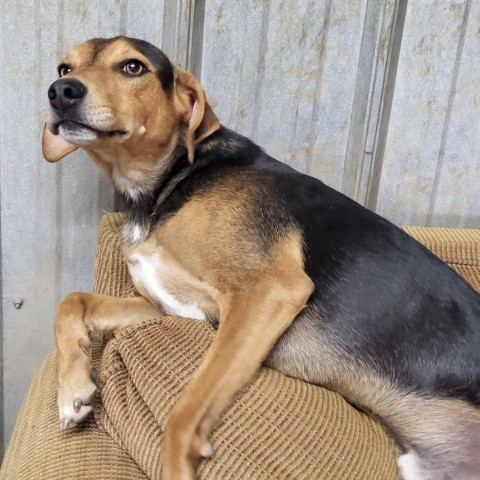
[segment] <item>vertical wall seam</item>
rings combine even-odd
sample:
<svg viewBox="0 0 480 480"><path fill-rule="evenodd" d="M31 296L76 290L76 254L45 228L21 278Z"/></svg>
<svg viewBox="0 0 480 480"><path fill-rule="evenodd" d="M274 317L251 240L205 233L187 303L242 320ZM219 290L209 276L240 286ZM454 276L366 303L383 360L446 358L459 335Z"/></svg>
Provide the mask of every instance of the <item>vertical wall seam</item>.
<svg viewBox="0 0 480 480"><path fill-rule="evenodd" d="M332 4L332 0L328 0L325 11L325 16L323 20L321 45L320 46L320 51L318 73L316 77L315 91L318 92L314 99L312 113L309 136L309 142L306 166L306 173L310 175L313 159L314 149L317 133L317 128L319 121L319 101L325 63L325 59L326 43L328 39L329 24L330 20Z"/></svg>
<svg viewBox="0 0 480 480"><path fill-rule="evenodd" d="M61 229L59 227L62 216L62 203L61 201L63 188L62 181L63 177L62 173L63 169L63 162L59 162L54 171L56 188L55 209L55 250L58 252L61 244ZM57 38L57 62L65 53L64 22L65 17L64 6L64 0L59 0L58 9ZM59 252L58 260L55 265L55 297L57 304L60 300L61 290L60 291L61 275L61 271L60 258L61 252Z"/></svg>
<svg viewBox="0 0 480 480"><path fill-rule="evenodd" d="M244 78L245 64L246 56L245 53L242 57L241 63L238 75L237 77L238 81L236 84L239 99L242 98L243 88L244 82ZM239 114L240 102L235 102L235 131L239 131L239 126L240 116ZM247 29L246 25L246 21L244 19L244 28L246 32L246 28Z"/></svg>
<svg viewBox="0 0 480 480"><path fill-rule="evenodd" d="M374 64L372 67L372 74L368 97L367 108L365 114L364 130L363 135L362 155L358 166L354 190L354 198L364 206L366 202L366 191L361 192L362 184L365 180L365 162L367 154L370 158L370 164L367 166L370 173L372 159L373 149L369 142L371 130L376 130L379 121L378 114L378 106L380 102L378 97L377 80L379 73L379 65L381 61L382 53L382 38L386 27L387 9L386 1L382 2L381 14L377 31L374 56ZM364 198L359 198L362 193ZM368 185L368 176L366 180Z"/></svg>
<svg viewBox="0 0 480 480"><path fill-rule="evenodd" d="M0 465L5 452L4 445L5 445L4 424L4 366L3 344L4 340L4 327L3 306L4 302L3 291L3 260L2 237L2 224L1 209L0 211L0 443ZM2 183L1 178L1 165L0 168L0 199L1 197L1 187Z"/></svg>
<svg viewBox="0 0 480 480"><path fill-rule="evenodd" d="M403 35L405 20L408 4L408 0L397 0L390 38L389 52L387 57L386 68L386 73L382 89L382 99L380 103L380 112L372 161L367 189L366 200L366 207L376 212L379 189L384 157L392 106Z"/></svg>
<svg viewBox="0 0 480 480"><path fill-rule="evenodd" d="M298 99L295 108L295 114L290 137L290 144L293 145L297 137L298 117L300 105L300 97L304 82L303 76L299 76L297 80L295 92L295 97ZM306 35L307 26L306 24L310 19L303 17L301 23L301 36ZM304 58L305 56L305 49L302 49L298 61L302 66L305 62ZM309 2L309 7L311 4ZM289 164L291 161L289 159Z"/></svg>
<svg viewBox="0 0 480 480"><path fill-rule="evenodd" d="M382 3L379 16L378 11L372 4L374 0L366 0L365 11L363 19L363 30L361 36L354 90L353 100L350 113L349 121L348 136L343 157L342 192L358 201L356 197L356 190L365 157L364 151L367 127L367 109L372 98L373 88L372 82L375 72L375 56L378 52L377 48L379 27L381 23L380 18L384 10L384 1ZM374 37L375 47L372 53L372 57L368 59L368 53L372 50L367 47L367 43L371 40L370 25L377 23ZM362 65L366 65L365 58L369 61L368 84L365 80Z"/></svg>
<svg viewBox="0 0 480 480"><path fill-rule="evenodd" d="M201 81L201 77L203 53L204 27L205 19L205 6L206 0L192 0L190 15L190 28L189 26L190 36L188 54L188 66L191 72L196 76L199 81Z"/></svg>
<svg viewBox="0 0 480 480"><path fill-rule="evenodd" d="M190 65L191 61L191 53L192 41L193 27L192 23L193 19L193 15L192 13L195 8L196 0L190 0L187 5L187 8L183 11L185 11L185 18L182 18L182 13L183 9L179 7L178 16L180 25L183 21L186 23L185 28L186 32L185 47L185 68L190 71L191 67Z"/></svg>
<svg viewBox="0 0 480 480"><path fill-rule="evenodd" d="M445 153L453 105L455 98L458 81L460 66L465 43L466 32L467 30L471 7L471 0L466 0L461 28L460 36L455 57L454 70L447 103L445 118L442 128L440 143L432 189L426 221L426 226L431 226L433 217L433 213L436 201L440 179L443 168L445 157Z"/></svg>
<svg viewBox="0 0 480 480"><path fill-rule="evenodd" d="M161 47L173 62L178 63L176 56L174 37L176 36L176 27L177 23L176 18L176 2L170 1L164 3L163 17L162 34Z"/></svg>
<svg viewBox="0 0 480 480"><path fill-rule="evenodd" d="M119 26L119 34L127 36L127 20L128 0L122 0L120 5ZM115 212L125 210L125 204L123 195L114 187L113 196L113 208ZM97 204L100 204L100 192L102 187L103 175L98 177L98 182L99 188L97 192Z"/></svg>
<svg viewBox="0 0 480 480"><path fill-rule="evenodd" d="M261 99L263 91L263 86L265 70L265 62L268 45L268 36L269 16L271 4L270 1L264 3L264 9L262 13L261 38L259 63L258 68L258 74L256 80L256 87L254 103L255 113L254 119L252 123L252 128L249 136L255 141L258 139L258 132L260 113L262 104Z"/></svg>
<svg viewBox="0 0 480 480"><path fill-rule="evenodd" d="M127 33L127 18L128 0L123 0L121 4L120 13L119 27L121 35L126 35Z"/></svg>
<svg viewBox="0 0 480 480"><path fill-rule="evenodd" d="M188 6L187 11L186 26L185 52L180 52L179 43L180 45L180 37L182 30L182 14L184 6L183 7L184 0L176 1L176 6L174 22L173 50L177 59L184 58L184 68L188 68L188 57L189 35L189 20L188 13L191 7L191 1L187 0Z"/></svg>

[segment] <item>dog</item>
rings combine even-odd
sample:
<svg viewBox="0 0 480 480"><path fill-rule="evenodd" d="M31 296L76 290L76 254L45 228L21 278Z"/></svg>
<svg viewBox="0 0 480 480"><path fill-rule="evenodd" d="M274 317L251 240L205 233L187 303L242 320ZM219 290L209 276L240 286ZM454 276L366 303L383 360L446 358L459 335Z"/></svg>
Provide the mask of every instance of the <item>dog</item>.
<svg viewBox="0 0 480 480"><path fill-rule="evenodd" d="M397 461L403 480L480 480L480 296L461 277L395 225L320 182L272 158L253 142L220 124L195 76L173 65L162 51L145 41L124 37L88 40L68 54L58 68L59 78L48 88L49 112L42 139L43 155L52 163L81 147L126 199L126 218L121 231L125 260L140 297L123 299L80 292L70 294L59 304L54 324L57 346L58 401L61 429L73 428L91 412L95 386L90 377L91 332L108 333L164 313L211 322L218 331L202 364L171 411L163 442L163 476L165 480L195 480L198 462L214 453L208 437L225 409L263 363L285 374L335 390L353 404L380 420L404 451Z"/></svg>

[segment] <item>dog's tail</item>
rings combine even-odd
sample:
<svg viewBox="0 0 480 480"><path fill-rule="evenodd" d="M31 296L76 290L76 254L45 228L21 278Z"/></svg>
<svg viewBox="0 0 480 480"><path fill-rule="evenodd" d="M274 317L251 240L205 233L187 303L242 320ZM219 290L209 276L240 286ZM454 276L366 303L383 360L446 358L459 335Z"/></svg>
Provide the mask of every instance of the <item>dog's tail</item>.
<svg viewBox="0 0 480 480"><path fill-rule="evenodd" d="M402 480L480 480L480 409L462 400L450 398L424 397L414 394L406 394L399 397L388 405L383 405L382 417L406 451L398 460Z"/></svg>

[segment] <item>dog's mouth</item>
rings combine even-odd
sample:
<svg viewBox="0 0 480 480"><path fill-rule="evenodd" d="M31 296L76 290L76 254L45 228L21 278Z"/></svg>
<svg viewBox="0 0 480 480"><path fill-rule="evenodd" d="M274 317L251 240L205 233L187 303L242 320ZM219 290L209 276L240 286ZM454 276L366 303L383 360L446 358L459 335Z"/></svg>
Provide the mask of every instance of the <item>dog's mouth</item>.
<svg viewBox="0 0 480 480"><path fill-rule="evenodd" d="M51 127L52 134L59 135L68 142L79 146L88 144L104 138L115 137L120 137L126 135L128 132L124 130L101 130L76 120L68 119L64 119L57 122Z"/></svg>

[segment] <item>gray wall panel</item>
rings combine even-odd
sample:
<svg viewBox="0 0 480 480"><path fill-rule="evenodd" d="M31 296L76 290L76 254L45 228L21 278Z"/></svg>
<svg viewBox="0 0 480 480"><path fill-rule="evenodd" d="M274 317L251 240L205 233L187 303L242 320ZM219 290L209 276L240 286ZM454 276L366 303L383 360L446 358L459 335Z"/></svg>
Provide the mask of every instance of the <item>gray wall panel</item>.
<svg viewBox="0 0 480 480"><path fill-rule="evenodd" d="M366 143L367 126L372 112L375 121L382 83L394 2L377 0L356 0L348 3L336 0L292 2L288 1L255 2L237 1L233 9L231 2L223 0L207 0L206 7L203 49L202 82L223 123L253 138L272 155L302 171L307 172L352 195L360 195L360 180Z"/></svg>
<svg viewBox="0 0 480 480"><path fill-rule="evenodd" d="M380 117L384 107L383 87L387 82L388 55L393 46L394 34L395 2L369 1L366 10L357 74L348 139L345 157L345 165L342 183L342 191L362 204L366 203L368 194L370 177L375 166L373 158L377 140Z"/></svg>
<svg viewBox="0 0 480 480"><path fill-rule="evenodd" d="M480 107L478 101L479 62L474 60L480 53L478 34L479 23L478 2L433 0L418 2L409 2L397 75L378 198L378 212L400 224L464 226L480 227L478 212L480 193L478 174L480 160L478 144Z"/></svg>
<svg viewBox="0 0 480 480"><path fill-rule="evenodd" d="M16 413L35 366L51 347L53 339L52 322L56 293L57 238L56 205L58 195L54 170L40 158L40 139L42 119L42 102L40 96L49 67L54 67L55 63L53 59L44 59L40 53L42 28L55 28L46 18L56 19L57 9L54 3L43 6L34 2L18 2L10 5L2 15L1 36L1 62L4 66L0 96L1 139L0 148L1 170L2 276L4 382L5 432L7 439L14 423ZM16 296L22 297L25 303L19 311L14 308L11 300Z"/></svg>
<svg viewBox="0 0 480 480"><path fill-rule="evenodd" d="M252 2L250 8L247 2L237 2L235 8L229 8L229 1L209 1L206 4L203 47L202 69L200 77L209 99L222 123L244 134L252 137L255 135L256 97L259 91L257 87L261 82L262 68L262 60L265 50L265 31L268 19L269 2Z"/></svg>
<svg viewBox="0 0 480 480"><path fill-rule="evenodd" d="M480 67L479 63L480 49L480 2L471 1L467 5L462 22L461 35L456 54L455 77L452 82L446 122L443 129L442 141L436 171L434 190L430 202L428 223L440 226L456 225L468 228L480 228L480 222Z"/></svg>
<svg viewBox="0 0 480 480"><path fill-rule="evenodd" d="M83 152L78 151L53 166L57 175L59 198L57 207L58 237L57 253L59 253L57 277L57 303L67 292L79 290L90 290L92 283L92 270L96 232L95 222L100 218L102 209L110 211L113 207L113 191ZM63 2L63 22L57 27L61 30L62 46L59 61L73 46L91 37L98 36L98 31L106 31L106 36L117 35L120 29L120 15L110 8L114 2L108 1L101 4L93 2ZM106 188L110 193L105 205L98 205L99 191ZM54 80L54 75L50 75L50 81Z"/></svg>

